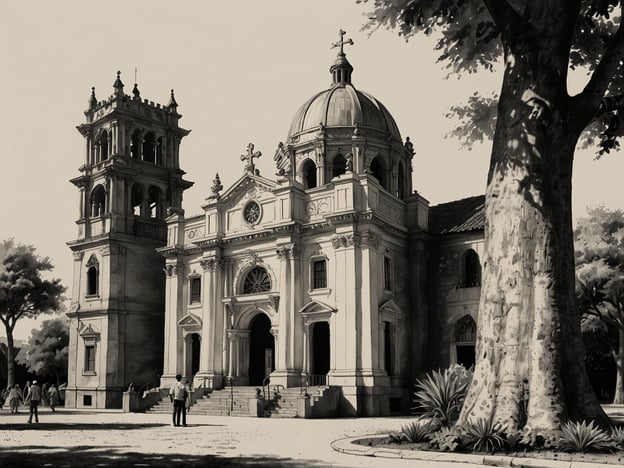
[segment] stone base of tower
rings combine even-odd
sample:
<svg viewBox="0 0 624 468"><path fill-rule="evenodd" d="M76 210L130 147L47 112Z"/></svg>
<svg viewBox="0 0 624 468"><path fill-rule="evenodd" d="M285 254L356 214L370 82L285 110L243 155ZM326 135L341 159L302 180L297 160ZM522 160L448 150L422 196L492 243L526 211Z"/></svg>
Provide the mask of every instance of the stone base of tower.
<svg viewBox="0 0 624 468"><path fill-rule="evenodd" d="M300 371L290 370L274 370L270 375L270 380L271 386L281 385L285 388L292 387L300 387L302 384L302 376Z"/></svg>
<svg viewBox="0 0 624 468"><path fill-rule="evenodd" d="M94 409L122 409L122 403L123 389L106 389L66 387L65 392L64 408Z"/></svg>

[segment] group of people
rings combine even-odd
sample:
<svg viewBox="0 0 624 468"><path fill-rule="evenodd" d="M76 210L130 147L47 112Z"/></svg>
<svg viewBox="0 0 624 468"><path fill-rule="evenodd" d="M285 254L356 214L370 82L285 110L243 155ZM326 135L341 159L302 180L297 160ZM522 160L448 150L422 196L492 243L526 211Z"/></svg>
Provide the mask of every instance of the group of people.
<svg viewBox="0 0 624 468"><path fill-rule="evenodd" d="M173 426L187 426L186 419L186 412L190 411L191 401L191 395L192 391L188 379L181 383L182 377L179 373L176 377L176 382L170 387L169 396L170 400L173 404Z"/></svg>
<svg viewBox="0 0 624 468"><path fill-rule="evenodd" d="M38 408L40 404L48 405L54 413L55 407L60 404L60 394L54 383L50 384L44 383L41 388L35 379L32 383L28 380L23 392L18 383L8 387L0 393L0 410L8 400L11 414L17 414L20 404L29 405L29 416L28 423L32 423L33 416L37 423L39 422L38 415Z"/></svg>

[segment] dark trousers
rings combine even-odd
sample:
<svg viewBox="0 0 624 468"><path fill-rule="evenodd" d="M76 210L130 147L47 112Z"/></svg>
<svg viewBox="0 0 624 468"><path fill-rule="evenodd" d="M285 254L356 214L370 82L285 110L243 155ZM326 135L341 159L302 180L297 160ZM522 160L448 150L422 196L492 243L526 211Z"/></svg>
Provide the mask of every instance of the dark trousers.
<svg viewBox="0 0 624 468"><path fill-rule="evenodd" d="M32 422L33 414L35 418L35 422L39 423L38 418L38 409L39 401L35 400L31 400L29 403L29 407L30 411L28 423Z"/></svg>
<svg viewBox="0 0 624 468"><path fill-rule="evenodd" d="M176 427L180 425L180 418L182 415L182 425L186 426L186 417L185 404L184 400L173 400L173 423Z"/></svg>

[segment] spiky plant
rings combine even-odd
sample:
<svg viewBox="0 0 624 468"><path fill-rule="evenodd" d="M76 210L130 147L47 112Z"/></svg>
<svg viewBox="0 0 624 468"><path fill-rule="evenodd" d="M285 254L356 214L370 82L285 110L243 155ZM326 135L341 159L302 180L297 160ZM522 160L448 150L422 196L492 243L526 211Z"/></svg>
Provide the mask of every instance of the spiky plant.
<svg viewBox="0 0 624 468"><path fill-rule="evenodd" d="M459 428L463 445L476 451L492 453L503 449L505 445L505 438L504 429L499 422L494 422L493 418L478 418L475 423L471 420Z"/></svg>
<svg viewBox="0 0 624 468"><path fill-rule="evenodd" d="M459 432L454 428L443 426L436 431L431 433L429 437L431 447L437 448L442 451L447 451L452 452L461 447L461 440Z"/></svg>
<svg viewBox="0 0 624 468"><path fill-rule="evenodd" d="M407 425L401 427L401 431L403 435L406 440L412 443L417 443L426 441L434 428L430 422L414 421Z"/></svg>
<svg viewBox="0 0 624 468"><path fill-rule="evenodd" d="M592 451L597 452L613 451L616 445L607 432L594 425L592 420L588 425L585 421L573 423L569 421L561 427L559 443L559 449L564 451L575 452L588 452Z"/></svg>
<svg viewBox="0 0 624 468"><path fill-rule="evenodd" d="M444 426L450 426L458 418L467 390L469 382L453 369L447 369L441 372L437 371L433 371L423 378L416 381L415 401L416 405L415 409L421 409L425 411L424 416L438 419Z"/></svg>
<svg viewBox="0 0 624 468"><path fill-rule="evenodd" d="M616 427L612 429L611 434L611 438L616 445L617 445L619 449L624 449L624 427Z"/></svg>

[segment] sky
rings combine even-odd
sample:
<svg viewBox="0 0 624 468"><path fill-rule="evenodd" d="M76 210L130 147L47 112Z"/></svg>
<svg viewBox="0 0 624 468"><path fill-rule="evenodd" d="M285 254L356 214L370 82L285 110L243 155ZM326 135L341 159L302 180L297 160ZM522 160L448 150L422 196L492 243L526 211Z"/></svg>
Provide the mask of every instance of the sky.
<svg viewBox="0 0 624 468"><path fill-rule="evenodd" d="M352 85L377 97L392 113L404 138L409 135L415 147L413 185L432 205L484 193L490 148L489 141L468 151L455 140L444 136L455 123L445 116L451 105L466 101L475 90L488 94L500 88L501 70L445 79L448 72L437 62L431 38L421 37L406 41L395 32L379 28L371 35L362 29L369 6L350 0L241 0L233 2L202 1L108 0L40 2L27 0L0 4L0 42L2 109L0 116L0 237L34 245L40 255L49 256L56 268L51 274L71 286L73 260L66 242L77 237L78 191L68 180L76 176L84 158L84 140L74 127L83 123L91 88L95 85L98 101L110 97L117 70L129 95L136 78L142 97L166 105L172 87L175 91L181 126L192 131L182 142L180 164L195 185L185 193L183 206L187 214L198 214L217 171L226 189L244 173L240 156L251 141L263 154L256 164L263 176L274 178L273 155L279 142L285 140L294 113L308 98L331 85L329 70L338 50L330 48L342 27L355 44L344 49L353 68ZM621 176L624 172L624 157L615 153L596 162L594 150L576 152L573 185L573 216L583 216L587 207L602 204L612 209L624 207ZM25 340L37 323L25 319L17 326L15 336ZM571 89L580 89L585 78L580 74L571 84Z"/></svg>

